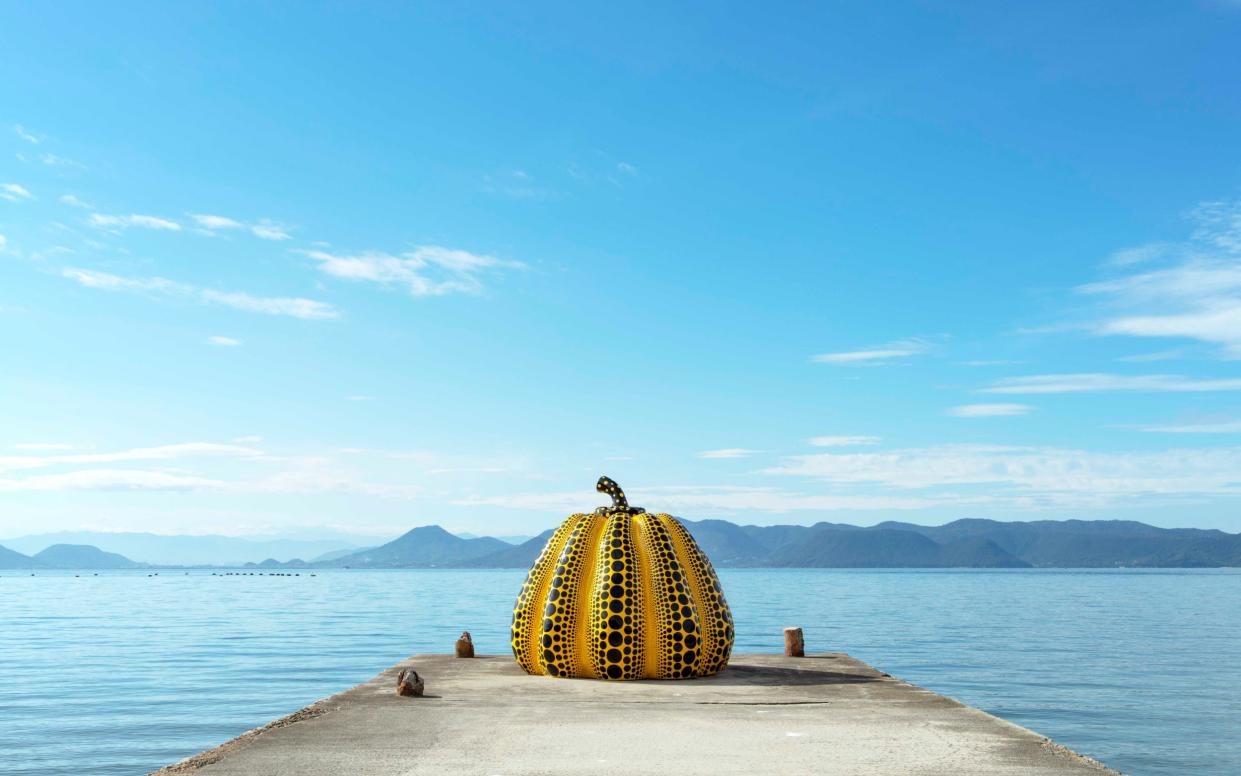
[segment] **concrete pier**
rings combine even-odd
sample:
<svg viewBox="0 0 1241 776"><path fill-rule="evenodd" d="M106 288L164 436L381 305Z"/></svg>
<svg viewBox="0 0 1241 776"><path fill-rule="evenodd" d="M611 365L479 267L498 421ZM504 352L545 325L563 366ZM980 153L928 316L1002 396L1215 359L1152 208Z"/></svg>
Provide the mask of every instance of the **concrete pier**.
<svg viewBox="0 0 1241 776"><path fill-rule="evenodd" d="M156 773L175 774L278 776L433 774L529 775L698 774L987 774L1096 774L1114 772L1031 731L887 675L844 654L817 654L798 659L771 655L735 655L727 669L713 678L677 681L606 682L526 676L509 656L459 659L444 655L417 655L358 686ZM427 684L425 697L399 697L395 692L396 675L401 668L415 668Z"/></svg>

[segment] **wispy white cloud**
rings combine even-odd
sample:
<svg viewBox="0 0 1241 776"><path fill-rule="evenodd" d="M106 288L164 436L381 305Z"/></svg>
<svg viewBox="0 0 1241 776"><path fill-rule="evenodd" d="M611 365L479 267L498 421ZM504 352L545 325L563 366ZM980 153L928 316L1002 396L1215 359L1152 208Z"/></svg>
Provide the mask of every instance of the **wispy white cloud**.
<svg viewBox="0 0 1241 776"><path fill-rule="evenodd" d="M94 209L94 205L79 198L71 193L67 193L58 198L61 203L74 207L85 209Z"/></svg>
<svg viewBox="0 0 1241 776"><path fill-rule="evenodd" d="M819 354L812 357L813 362L843 365L866 366L887 364L902 359L926 353L931 347L931 342L921 338L909 338L890 342L872 348Z"/></svg>
<svg viewBox="0 0 1241 776"><path fill-rule="evenodd" d="M200 301L262 314L288 316L303 319L333 319L341 317L339 311L328 303L303 298L285 297L260 297L241 292L227 292L190 285L158 277L144 278L130 278L92 270L77 268L64 268L61 275L86 287L105 290L143 292L196 299Z"/></svg>
<svg viewBox="0 0 1241 776"><path fill-rule="evenodd" d="M623 161L619 161L616 166L616 169L623 174L635 177L638 176L639 172L637 168L633 165Z"/></svg>
<svg viewBox="0 0 1241 776"><path fill-rule="evenodd" d="M748 457L759 451L745 448L724 448L700 452L697 457L707 459L735 459Z"/></svg>
<svg viewBox="0 0 1241 776"><path fill-rule="evenodd" d="M98 453L62 453L43 455L0 456L0 491L143 490L206 490L239 493L315 493L345 491L387 496L409 494L407 487L366 483L325 459L310 457L279 458L267 456L260 450L248 445L192 442ZM201 466L211 459L230 464L241 473L227 476L207 476L182 468L197 460ZM148 464L148 468L116 468L107 465L118 464ZM174 469L157 466L174 461L178 464ZM31 470L47 470L51 473L23 474Z"/></svg>
<svg viewBox="0 0 1241 776"><path fill-rule="evenodd" d="M725 486L666 486L660 487L626 489L631 503L646 503L663 511L699 510L773 513L843 511L914 510L946 504L944 497L876 495L830 495L795 493L776 488ZM598 505L599 495L590 490L578 491L522 493L497 496L473 495L451 501L455 506L487 506L545 512L588 512ZM985 501L983 497L956 497L949 504Z"/></svg>
<svg viewBox="0 0 1241 776"><path fill-rule="evenodd" d="M249 223L229 217L216 214L191 213L190 216L200 234L213 235L223 231L246 230L255 236L265 240L278 241L292 239L287 228L268 219L263 219L254 223Z"/></svg>
<svg viewBox="0 0 1241 776"><path fill-rule="evenodd" d="M44 164L49 166L66 167L71 167L81 169L86 169L86 165L75 160L49 153L44 153L39 156L39 160Z"/></svg>
<svg viewBox="0 0 1241 776"><path fill-rule="evenodd" d="M260 450L248 445L191 442L97 453L62 453L43 455L0 456L0 491L143 490L205 490L233 493L312 493L345 492L383 497L408 498L417 490L407 485L368 482L331 459L311 456L281 457L267 456ZM222 475L208 476L183 468L197 461L201 467L212 459L225 466ZM149 467L175 461L178 468ZM51 469L49 473L26 474L26 472ZM134 468L132 464L149 464L147 468ZM123 469L108 464L130 464Z"/></svg>
<svg viewBox="0 0 1241 776"><path fill-rule="evenodd" d="M177 490L220 489L226 486L224 482L201 477L160 471L107 469L90 469L64 473L31 476L18 478L0 478L0 492L31 491L126 490Z"/></svg>
<svg viewBox="0 0 1241 776"><path fill-rule="evenodd" d="M535 183L534 176L521 169L494 175L484 175L482 181L482 190L489 193L501 195L515 199L525 200L543 199L557 195L555 191Z"/></svg>
<svg viewBox="0 0 1241 776"><path fill-rule="evenodd" d="M959 417L975 418L984 417L1015 416L1028 414L1033 408L1029 405L1016 403L979 403L955 406L947 410L947 414Z"/></svg>
<svg viewBox="0 0 1241 776"><path fill-rule="evenodd" d="M1082 286L1077 289L1080 293L1103 299L1109 306L1108 315L1093 326L1097 334L1191 339L1215 345L1227 358L1241 358L1241 202L1218 201L1201 204L1193 213L1196 226L1188 243L1171 246L1162 243L1158 249L1143 251L1144 267L1152 257L1163 258L1164 264L1148 270Z"/></svg>
<svg viewBox="0 0 1241 776"><path fill-rule="evenodd" d="M441 246L419 246L412 250L398 255L379 252L367 252L353 255L333 253L323 250L303 250L298 252L316 261L318 269L326 274L350 280L372 282L383 285L398 285L406 287L413 296L435 296L456 293L479 293L484 289L480 274L506 268L525 268L523 263Z"/></svg>
<svg viewBox="0 0 1241 776"><path fill-rule="evenodd" d="M635 491L641 499L644 493L649 493L649 503L660 505L660 509L689 510L754 511L772 513L785 513L801 511L860 511L925 509L950 503L956 505L989 501L986 497L951 494L944 496L928 496L877 494L821 494L790 492L776 488L733 486L670 486Z"/></svg>
<svg viewBox="0 0 1241 776"><path fill-rule="evenodd" d="M61 245L55 245L35 251L29 252L28 256L35 261L46 261L60 256L73 254L77 251L67 246Z"/></svg>
<svg viewBox="0 0 1241 776"><path fill-rule="evenodd" d="M196 214L190 214L197 225L203 229L210 230L240 229L244 226L241 222L227 217L210 214Z"/></svg>
<svg viewBox="0 0 1241 776"><path fill-rule="evenodd" d="M1116 452L1103 452L1045 447L944 445L869 453L821 454L786 458L780 465L764 470L766 474L802 477L842 486L875 486L903 491L933 491L947 487L991 488L989 495L998 500L1029 507L1106 505L1151 496L1241 495L1241 448Z"/></svg>
<svg viewBox="0 0 1241 776"><path fill-rule="evenodd" d="M213 346L230 347L240 346L242 342L241 340L224 336L211 336L207 338L206 343Z"/></svg>
<svg viewBox="0 0 1241 776"><path fill-rule="evenodd" d="M373 451L389 459L407 462L417 467L417 472L423 475L432 476L447 474L493 474L514 472L531 468L529 462L521 455L448 453L434 450L404 450L400 451Z"/></svg>
<svg viewBox="0 0 1241 776"><path fill-rule="evenodd" d="M248 435L244 436L241 436L234 439L232 441L239 444L252 444L261 443L265 440L262 436L254 435Z"/></svg>
<svg viewBox="0 0 1241 776"><path fill-rule="evenodd" d="M1214 246L1234 254L1241 253L1241 201L1216 200L1199 204L1191 214L1196 226L1191 236L1194 241Z"/></svg>
<svg viewBox="0 0 1241 776"><path fill-rule="evenodd" d="M13 128L16 135L21 139L31 144L36 145L42 143L43 137L32 132L23 127L21 124L16 124Z"/></svg>
<svg viewBox="0 0 1241 776"><path fill-rule="evenodd" d="M417 496L420 491L417 487L402 483L394 484L370 482L329 460L314 458L303 458L268 462L285 464L283 468L267 473L225 477L210 477L178 470L148 469L88 468L73 471L12 477L0 476L0 492L29 491L103 491L125 490L146 491L208 491L235 494L303 494L348 493L375 497L408 499Z"/></svg>
<svg viewBox="0 0 1241 776"><path fill-rule="evenodd" d="M250 226L251 233L262 239L274 241L281 241L291 239L291 235L288 232L287 228L274 222L265 219L260 222Z"/></svg>
<svg viewBox="0 0 1241 776"><path fill-rule="evenodd" d="M290 461L285 469L257 479L232 483L228 487L229 491L244 493L305 494L328 493L348 493L387 499L410 499L418 497L422 491L420 487L405 482L395 483L371 482L335 460L311 457Z"/></svg>
<svg viewBox="0 0 1241 776"><path fill-rule="evenodd" d="M94 213L88 217L88 223L92 226L105 229L122 229L132 227L169 231L179 231L183 228L178 222L155 216L138 214L122 215L109 215Z"/></svg>
<svg viewBox="0 0 1241 776"><path fill-rule="evenodd" d="M192 288L163 278L131 278L98 271L79 268L66 268L61 271L62 276L72 280L85 287L108 290L154 291L171 293L188 290Z"/></svg>
<svg viewBox="0 0 1241 776"><path fill-rule="evenodd" d="M1001 394L1042 394L1123 391L1171 392L1207 392L1241 390L1241 378L1198 379L1174 375L1123 375L1103 373L1073 373L1023 376L1001 379L989 387L980 389L980 393Z"/></svg>
<svg viewBox="0 0 1241 776"><path fill-rule="evenodd" d="M806 441L812 446L821 447L843 447L876 445L881 441L881 437L866 435L829 435L813 437Z"/></svg>
<svg viewBox="0 0 1241 776"><path fill-rule="evenodd" d="M74 464L91 464L142 461L161 461L204 456L249 457L262 455L262 451L249 447L203 442L191 442L98 453L61 453L50 455L0 456L0 472L44 468Z"/></svg>
<svg viewBox="0 0 1241 776"><path fill-rule="evenodd" d="M334 319L340 317L340 313L331 305L324 302L302 298L276 297L260 297L241 292L223 292L210 289L199 289L199 295L203 300L236 309L270 315L287 316L302 319Z"/></svg>
<svg viewBox="0 0 1241 776"><path fill-rule="evenodd" d="M1117 361L1133 363L1145 363L1179 359L1185 356L1186 352L1186 348L1176 348L1173 349L1154 352L1135 354L1118 357Z"/></svg>
<svg viewBox="0 0 1241 776"><path fill-rule="evenodd" d="M1124 249L1114 252L1105 263L1110 266L1119 267L1127 267L1137 264L1150 262L1165 257L1172 247L1166 243L1152 243Z"/></svg>
<svg viewBox="0 0 1241 776"><path fill-rule="evenodd" d="M1241 434L1241 420L1228 420L1226 421L1209 421L1189 423L1144 426L1139 429L1146 432L1182 434Z"/></svg>
<svg viewBox="0 0 1241 776"><path fill-rule="evenodd" d="M25 200L33 199L33 194L20 184L14 183L5 183L0 185L0 198L13 202Z"/></svg>

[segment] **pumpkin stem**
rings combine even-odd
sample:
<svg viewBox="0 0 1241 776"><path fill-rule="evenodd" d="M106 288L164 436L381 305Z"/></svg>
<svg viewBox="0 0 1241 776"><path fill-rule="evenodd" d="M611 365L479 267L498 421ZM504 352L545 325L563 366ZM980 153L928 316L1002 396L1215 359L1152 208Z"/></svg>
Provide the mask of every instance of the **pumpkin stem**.
<svg viewBox="0 0 1241 776"><path fill-rule="evenodd" d="M613 480L606 476L601 476L597 482L596 489L599 492L608 494L613 500L612 509L629 509L629 504L620 486Z"/></svg>

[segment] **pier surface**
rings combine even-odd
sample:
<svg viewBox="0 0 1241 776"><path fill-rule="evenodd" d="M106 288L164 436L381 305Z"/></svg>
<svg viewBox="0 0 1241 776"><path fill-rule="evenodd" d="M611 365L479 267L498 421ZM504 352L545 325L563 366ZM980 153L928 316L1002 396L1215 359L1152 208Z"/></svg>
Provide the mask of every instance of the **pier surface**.
<svg viewBox="0 0 1241 776"><path fill-rule="evenodd" d="M844 654L819 654L796 659L770 655L734 655L727 670L712 678L676 681L605 682L526 676L509 656L459 659L443 655L418 655L349 690L156 773L162 774L277 776L437 774L471 775L756 774L1097 774L1113 772L1026 729L882 673ZM427 683L425 697L400 697L394 693L397 671L413 667Z"/></svg>

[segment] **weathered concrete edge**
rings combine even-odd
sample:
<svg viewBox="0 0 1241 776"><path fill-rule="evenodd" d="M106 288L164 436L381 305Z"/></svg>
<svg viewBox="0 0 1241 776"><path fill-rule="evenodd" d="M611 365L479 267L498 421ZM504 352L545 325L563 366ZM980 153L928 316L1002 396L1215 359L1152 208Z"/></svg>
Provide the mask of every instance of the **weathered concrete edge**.
<svg viewBox="0 0 1241 776"><path fill-rule="evenodd" d="M220 761L230 753L245 746L266 732L291 725L321 716L336 708L331 702L339 696L356 688L351 688L326 698L322 699L291 714L245 732L217 746L190 756L176 763L165 766L155 771L151 772L150 776L191 773Z"/></svg>
<svg viewBox="0 0 1241 776"><path fill-rule="evenodd" d="M420 654L411 656L397 664L382 671L366 681L319 700L295 712L245 732L217 746L151 772L149 776L171 776L191 773L220 761L231 753L248 745L264 733L325 715L340 708L345 696L364 686L380 683L387 677L394 677L402 665L418 658ZM940 697L962 708L968 713L991 719L1021 734L1039 738L1042 747L1058 757L1076 761L1101 773L1113 776L1126 776L1098 760L1070 749L1037 732L969 705L953 697L940 694L872 667L880 675L891 680Z"/></svg>
<svg viewBox="0 0 1241 776"><path fill-rule="evenodd" d="M1021 734L1034 736L1040 740L1040 745L1055 756L1076 761L1099 772L1116 776L1127 776L1092 757L1082 754L1063 745L1040 733L965 703L954 697L940 694L892 675L884 673L883 675L905 685L934 694L962 708L968 713L990 719Z"/></svg>

